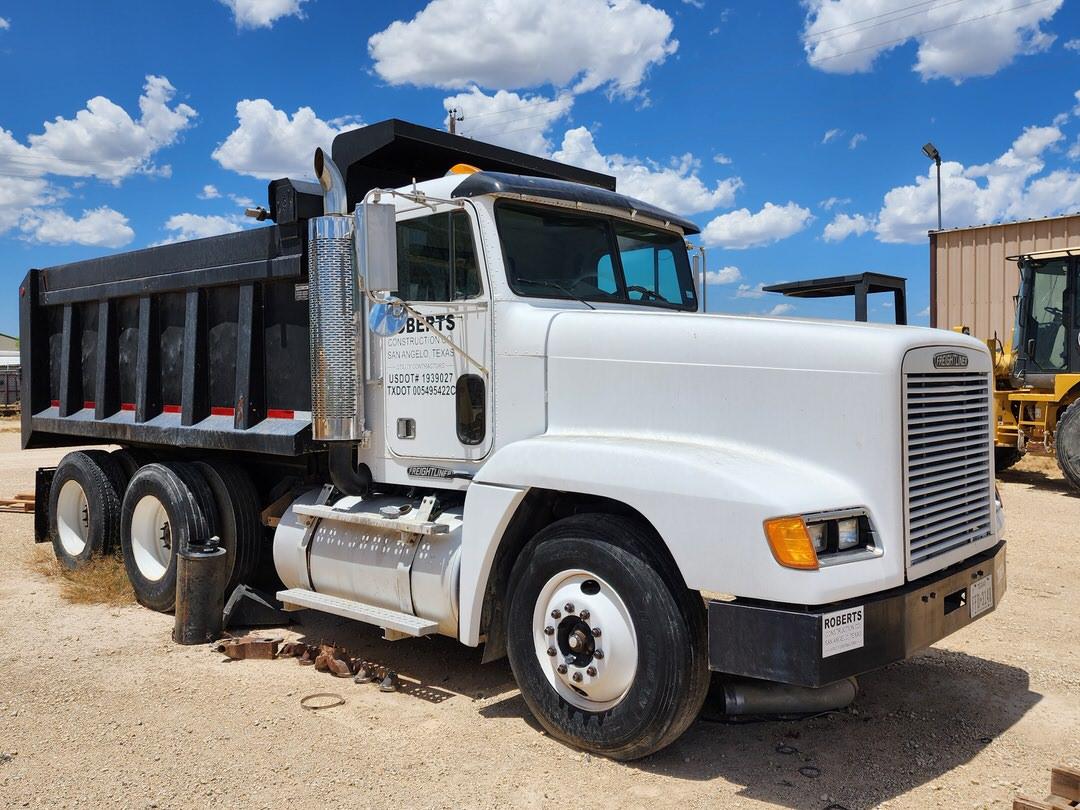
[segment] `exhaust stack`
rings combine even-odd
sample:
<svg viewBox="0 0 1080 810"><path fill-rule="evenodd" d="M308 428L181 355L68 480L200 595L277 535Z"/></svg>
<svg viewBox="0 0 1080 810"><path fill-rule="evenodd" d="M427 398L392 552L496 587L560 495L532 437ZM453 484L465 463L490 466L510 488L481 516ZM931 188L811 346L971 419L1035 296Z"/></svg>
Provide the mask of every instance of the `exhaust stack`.
<svg viewBox="0 0 1080 810"><path fill-rule="evenodd" d="M332 442L359 442L364 438L365 426L363 391L361 382L362 350L361 298L353 258L352 219L348 216L345 185L341 174L330 156L317 148L314 159L314 168L324 193L324 215L310 219L308 225L309 320L312 394L312 435L314 440Z"/></svg>

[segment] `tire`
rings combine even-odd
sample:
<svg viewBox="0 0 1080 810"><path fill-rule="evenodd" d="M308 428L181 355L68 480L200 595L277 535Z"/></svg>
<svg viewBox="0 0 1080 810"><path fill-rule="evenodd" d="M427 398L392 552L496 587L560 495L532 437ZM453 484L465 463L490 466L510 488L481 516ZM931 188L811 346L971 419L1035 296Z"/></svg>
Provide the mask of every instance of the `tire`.
<svg viewBox="0 0 1080 810"><path fill-rule="evenodd" d="M129 478L126 474L124 468L110 452L96 449L82 451L98 465L110 480L117 494L118 502L122 500ZM110 546L110 551L116 547L115 537L113 542Z"/></svg>
<svg viewBox="0 0 1080 810"><path fill-rule="evenodd" d="M153 463L140 468L127 487L121 510L121 543L126 571L138 601L146 607L163 612L171 611L175 605L176 575L176 551L194 544L205 544L211 535L200 500L184 480L192 477L201 480L190 465Z"/></svg>
<svg viewBox="0 0 1080 810"><path fill-rule="evenodd" d="M58 466L51 486L48 508L50 537L57 560L68 570L80 568L93 558L107 554L114 548L120 533L120 494L117 490L114 470L100 464L99 451L76 451L66 455Z"/></svg>
<svg viewBox="0 0 1080 810"><path fill-rule="evenodd" d="M139 468L148 462L141 455L129 449L123 448L113 451L110 455L121 468L128 483L134 476Z"/></svg>
<svg viewBox="0 0 1080 810"><path fill-rule="evenodd" d="M1000 472L1010 468L1023 458L1025 453L1014 447L1005 447L997 446L994 448L995 462L995 468L996 472Z"/></svg>
<svg viewBox="0 0 1080 810"><path fill-rule="evenodd" d="M581 515L561 520L540 532L523 550L511 573L507 617L507 648L511 667L531 713L551 735L570 745L614 759L633 760L661 750L679 737L698 716L709 686L705 608L702 599L675 582L677 576L651 550L651 538L637 522L620 516ZM582 653L582 662L574 652L574 635Z"/></svg>
<svg viewBox="0 0 1080 810"><path fill-rule="evenodd" d="M1058 464L1064 476L1074 489L1080 494L1080 399L1070 403L1058 417L1055 435L1055 447Z"/></svg>
<svg viewBox="0 0 1080 810"><path fill-rule="evenodd" d="M261 528L257 492L248 474L237 466L226 463L208 463L198 462L194 464L208 484L216 504L220 545L226 549L226 569L229 573L225 588L226 600L237 585L250 583L261 557Z"/></svg>

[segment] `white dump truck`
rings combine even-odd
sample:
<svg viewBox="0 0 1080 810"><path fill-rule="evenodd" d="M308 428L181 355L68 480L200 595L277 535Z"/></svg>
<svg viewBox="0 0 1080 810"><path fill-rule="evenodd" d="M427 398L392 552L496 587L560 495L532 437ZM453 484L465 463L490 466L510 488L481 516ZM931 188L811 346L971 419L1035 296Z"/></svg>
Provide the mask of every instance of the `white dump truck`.
<svg viewBox="0 0 1080 810"><path fill-rule="evenodd" d="M622 760L644 756L673 742L699 714L713 671L775 684L817 688L901 660L993 610L1006 589L1002 510L994 487L991 358L980 341L946 331L855 323L704 314L700 280L686 248L694 223L618 192L609 177L395 120L337 136L331 154L316 154L318 185L283 179L269 184L269 208L251 212L273 226L30 272L21 286L25 446L112 444L121 451L75 451L38 476L38 534L69 567L119 546L139 601L160 611L173 609L177 550L216 535L228 553L229 586L270 581L285 608L323 611L378 626L393 640L438 633L508 660L530 710L550 733L574 746Z"/></svg>

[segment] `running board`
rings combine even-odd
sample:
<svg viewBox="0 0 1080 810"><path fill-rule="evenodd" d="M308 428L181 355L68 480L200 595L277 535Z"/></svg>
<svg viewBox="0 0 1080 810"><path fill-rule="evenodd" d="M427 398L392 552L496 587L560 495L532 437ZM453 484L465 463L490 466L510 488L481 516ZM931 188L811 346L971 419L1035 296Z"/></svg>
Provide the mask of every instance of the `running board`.
<svg viewBox="0 0 1080 810"><path fill-rule="evenodd" d="M432 634L437 631L438 623L412 615L305 589L296 588L277 592L277 599L282 602L285 610L312 609L377 626L385 630L387 639L394 640L407 636L416 637Z"/></svg>

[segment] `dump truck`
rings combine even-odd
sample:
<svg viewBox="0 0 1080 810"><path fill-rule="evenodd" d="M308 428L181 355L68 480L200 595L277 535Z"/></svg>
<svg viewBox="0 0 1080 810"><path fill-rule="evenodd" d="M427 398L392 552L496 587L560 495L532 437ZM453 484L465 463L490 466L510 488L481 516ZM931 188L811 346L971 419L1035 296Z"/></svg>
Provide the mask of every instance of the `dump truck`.
<svg viewBox="0 0 1080 810"><path fill-rule="evenodd" d="M76 450L38 474L38 534L69 567L119 547L139 602L161 612L173 609L177 553L214 537L227 551L228 587L270 579L284 608L327 612L381 628L389 641L440 634L482 649L484 662L507 657L527 706L546 730L569 745L617 759L639 758L669 745L696 719L715 672L726 674L745 708L761 707L762 685L799 697L909 656L995 610L1006 589L1004 518L993 482L992 361L985 344L945 331L882 325L703 313L686 240L700 229L679 215L621 194L607 176L392 119L336 136L330 154L315 152L316 184L287 179L271 181L261 228L32 271L20 285L24 447L119 445L118 450Z"/></svg>

